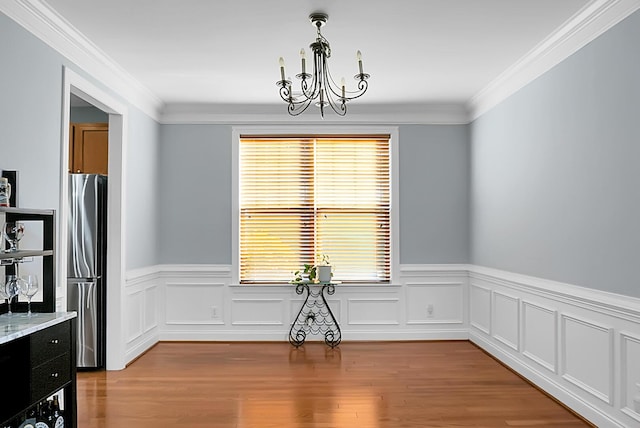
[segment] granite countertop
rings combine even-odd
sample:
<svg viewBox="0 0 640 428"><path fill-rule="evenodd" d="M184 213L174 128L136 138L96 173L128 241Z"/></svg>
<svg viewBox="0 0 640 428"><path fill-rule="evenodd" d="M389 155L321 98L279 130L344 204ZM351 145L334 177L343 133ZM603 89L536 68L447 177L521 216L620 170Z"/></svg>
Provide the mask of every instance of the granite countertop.
<svg viewBox="0 0 640 428"><path fill-rule="evenodd" d="M76 312L57 312L55 313L34 313L29 317L24 313L13 313L12 315L4 314L0 315L0 345L31 334L57 324L76 317Z"/></svg>

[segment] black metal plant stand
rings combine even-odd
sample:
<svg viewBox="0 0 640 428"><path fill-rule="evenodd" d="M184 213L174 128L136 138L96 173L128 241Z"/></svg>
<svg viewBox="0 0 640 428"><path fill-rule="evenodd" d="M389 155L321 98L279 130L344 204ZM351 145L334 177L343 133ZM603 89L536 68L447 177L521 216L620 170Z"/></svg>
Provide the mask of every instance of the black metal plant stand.
<svg viewBox="0 0 640 428"><path fill-rule="evenodd" d="M289 335L289 341L293 346L298 347L304 344L308 334L320 334L324 335L324 342L333 349L341 343L341 333L340 328L326 300L325 295L332 295L336 292L334 284L328 283L301 283L296 285L296 292L299 296L306 291L307 295L305 300L292 325ZM317 291L311 289L309 285L319 287Z"/></svg>

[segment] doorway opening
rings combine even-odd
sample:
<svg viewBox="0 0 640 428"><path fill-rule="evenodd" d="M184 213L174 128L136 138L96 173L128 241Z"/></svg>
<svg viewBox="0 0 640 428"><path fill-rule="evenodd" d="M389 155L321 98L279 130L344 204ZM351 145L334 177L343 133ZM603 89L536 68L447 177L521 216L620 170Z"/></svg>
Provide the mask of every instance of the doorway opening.
<svg viewBox="0 0 640 428"><path fill-rule="evenodd" d="M87 147L96 142L106 150L106 165L99 159L89 159L89 168L100 167L106 168L109 183L106 201L106 281L105 285L106 309L106 370L122 370L125 365L125 353L123 312L124 260L124 179L123 156L126 141L127 107L93 83L65 67L64 74L63 108L61 149L60 212L58 226L59 245L58 250L58 298L57 305L59 309L67 309L67 279L69 274L67 249L69 245L67 231L70 216L69 199L70 171L87 166L83 158L81 163L74 165L74 153L80 153L78 160L94 150L87 150L79 143L77 152L72 143L72 102L91 106L100 112L106 116L107 129L102 136L90 135Z"/></svg>
<svg viewBox="0 0 640 428"><path fill-rule="evenodd" d="M67 233L67 263L66 298L67 310L77 312L77 356L76 361L79 369L105 369L106 343L107 223L108 171L108 114L79 97L72 92L70 96L69 147L69 189Z"/></svg>

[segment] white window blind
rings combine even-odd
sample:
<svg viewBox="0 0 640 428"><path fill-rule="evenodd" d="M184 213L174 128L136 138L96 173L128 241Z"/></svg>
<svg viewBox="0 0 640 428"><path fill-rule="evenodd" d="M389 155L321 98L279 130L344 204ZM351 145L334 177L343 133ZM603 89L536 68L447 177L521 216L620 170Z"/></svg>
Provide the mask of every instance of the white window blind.
<svg viewBox="0 0 640 428"><path fill-rule="evenodd" d="M385 283L390 281L390 152L388 135L367 136L306 136L302 137L240 136L240 283L287 282L293 278L292 273L306 264L316 264L321 254L329 255L336 281L349 282Z"/></svg>

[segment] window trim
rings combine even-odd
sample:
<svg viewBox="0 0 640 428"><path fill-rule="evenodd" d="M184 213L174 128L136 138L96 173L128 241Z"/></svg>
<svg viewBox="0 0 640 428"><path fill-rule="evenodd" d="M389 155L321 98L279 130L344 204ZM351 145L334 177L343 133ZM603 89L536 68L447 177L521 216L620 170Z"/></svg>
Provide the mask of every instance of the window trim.
<svg viewBox="0 0 640 428"><path fill-rule="evenodd" d="M232 131L232 264L231 270L233 285L239 285L240 257L240 219L239 180L240 176L239 153L241 135L262 135L293 136L314 134L318 136L339 134L348 135L390 134L390 172L391 186L390 193L391 214L390 229L391 261L390 265L391 271L390 283L353 284L357 286L364 285L387 286L399 283L399 268L400 264L399 255L399 157L398 152L399 134L398 127L368 126L332 126L328 127L317 125L297 126L233 126ZM263 287L267 285L242 284L241 287Z"/></svg>

